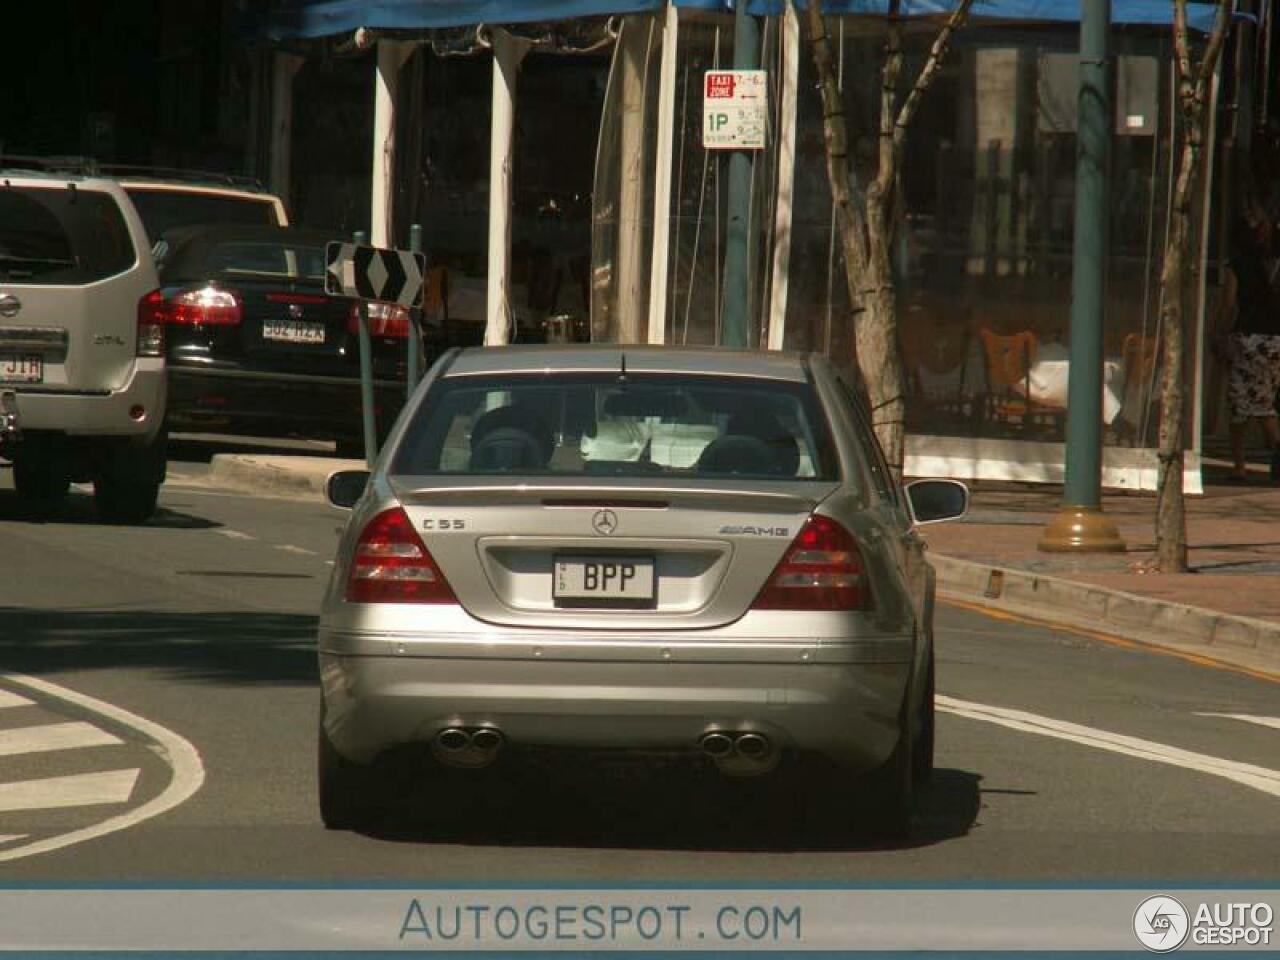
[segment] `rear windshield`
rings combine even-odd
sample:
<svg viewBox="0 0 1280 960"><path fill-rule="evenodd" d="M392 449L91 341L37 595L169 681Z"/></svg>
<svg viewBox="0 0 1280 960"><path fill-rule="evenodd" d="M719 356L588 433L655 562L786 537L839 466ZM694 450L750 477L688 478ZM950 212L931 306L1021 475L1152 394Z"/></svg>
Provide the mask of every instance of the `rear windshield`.
<svg viewBox="0 0 1280 960"><path fill-rule="evenodd" d="M681 376L600 374L564 376L446 377L436 383L416 411L394 459L391 472L401 475L522 475L652 477L708 477L729 475L753 479L836 479L837 473L826 427L809 385L752 379Z"/></svg>
<svg viewBox="0 0 1280 960"><path fill-rule="evenodd" d="M223 223L257 225L278 225L274 204L269 201L243 197L137 188L126 186L126 191L135 205L151 242L172 228L207 223Z"/></svg>
<svg viewBox="0 0 1280 960"><path fill-rule="evenodd" d="M109 194L66 185L43 187L0 186L0 282L79 286L128 271L136 262L136 256L127 226L115 199Z"/></svg>
<svg viewBox="0 0 1280 960"><path fill-rule="evenodd" d="M204 268L210 273L310 280L323 280L325 273L325 252L322 248L297 244L261 242L228 242L218 244L211 249L205 259Z"/></svg>

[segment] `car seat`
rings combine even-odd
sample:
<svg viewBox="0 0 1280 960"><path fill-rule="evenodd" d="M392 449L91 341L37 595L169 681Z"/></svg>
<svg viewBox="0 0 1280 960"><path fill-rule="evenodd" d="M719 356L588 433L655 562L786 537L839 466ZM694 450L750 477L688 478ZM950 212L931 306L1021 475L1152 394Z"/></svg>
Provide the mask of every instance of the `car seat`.
<svg viewBox="0 0 1280 960"><path fill-rule="evenodd" d="M540 417L527 410L507 405L485 413L474 424L470 438L471 451L470 468L474 471L507 472L524 469L540 470L545 469L551 457L554 445L552 432Z"/></svg>

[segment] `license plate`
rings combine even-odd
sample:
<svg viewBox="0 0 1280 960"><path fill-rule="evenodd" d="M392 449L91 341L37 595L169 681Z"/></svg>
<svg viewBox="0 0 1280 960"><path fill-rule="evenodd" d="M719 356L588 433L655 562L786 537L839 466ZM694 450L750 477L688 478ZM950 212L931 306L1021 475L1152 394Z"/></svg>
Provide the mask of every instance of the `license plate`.
<svg viewBox="0 0 1280 960"><path fill-rule="evenodd" d="M264 339L282 342L316 344L324 344L326 337L324 322L283 319L265 321L263 328Z"/></svg>
<svg viewBox="0 0 1280 960"><path fill-rule="evenodd" d="M38 355L26 355L0 354L0 381L7 382L39 383L43 381L43 358Z"/></svg>
<svg viewBox="0 0 1280 960"><path fill-rule="evenodd" d="M567 556L555 558L553 579L553 597L556 605L564 607L579 606L651 607L654 603L656 580L653 559L648 557L606 556Z"/></svg>

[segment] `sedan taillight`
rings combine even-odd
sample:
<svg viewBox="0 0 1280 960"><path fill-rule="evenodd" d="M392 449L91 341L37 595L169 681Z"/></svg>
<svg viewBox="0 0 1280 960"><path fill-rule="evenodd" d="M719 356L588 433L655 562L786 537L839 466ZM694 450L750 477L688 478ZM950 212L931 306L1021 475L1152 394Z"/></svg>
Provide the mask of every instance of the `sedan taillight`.
<svg viewBox="0 0 1280 960"><path fill-rule="evenodd" d="M379 514L370 521L360 536L355 549L346 591L347 601L365 603L456 603L456 597L402 508L396 507Z"/></svg>
<svg viewBox="0 0 1280 960"><path fill-rule="evenodd" d="M190 326L238 326L242 320L241 302L233 292L213 285L184 291L169 298L164 305L165 320L168 324Z"/></svg>
<svg viewBox="0 0 1280 960"><path fill-rule="evenodd" d="M841 524L827 517L813 514L803 526L752 605L752 609L846 611L871 609L871 600L862 558L854 537Z"/></svg>
<svg viewBox="0 0 1280 960"><path fill-rule="evenodd" d="M409 310L396 304L380 303L367 303L365 307L371 336L380 337L407 338L409 333L410 315ZM348 315L348 331L352 334L358 334L360 304L353 304Z"/></svg>

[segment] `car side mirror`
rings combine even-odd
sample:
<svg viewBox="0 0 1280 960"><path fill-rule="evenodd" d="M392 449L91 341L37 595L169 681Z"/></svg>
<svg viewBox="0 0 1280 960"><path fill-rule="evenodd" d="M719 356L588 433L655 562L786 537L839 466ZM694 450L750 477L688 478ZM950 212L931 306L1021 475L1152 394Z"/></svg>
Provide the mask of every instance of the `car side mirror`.
<svg viewBox="0 0 1280 960"><path fill-rule="evenodd" d="M965 484L952 480L927 479L913 481L906 486L906 493L913 521L917 525L944 521L959 518L967 512L969 501L969 490Z"/></svg>
<svg viewBox="0 0 1280 960"><path fill-rule="evenodd" d="M326 485L326 494L330 504L343 509L350 509L361 499L368 484L371 473L367 470L344 470L335 472L329 476Z"/></svg>

